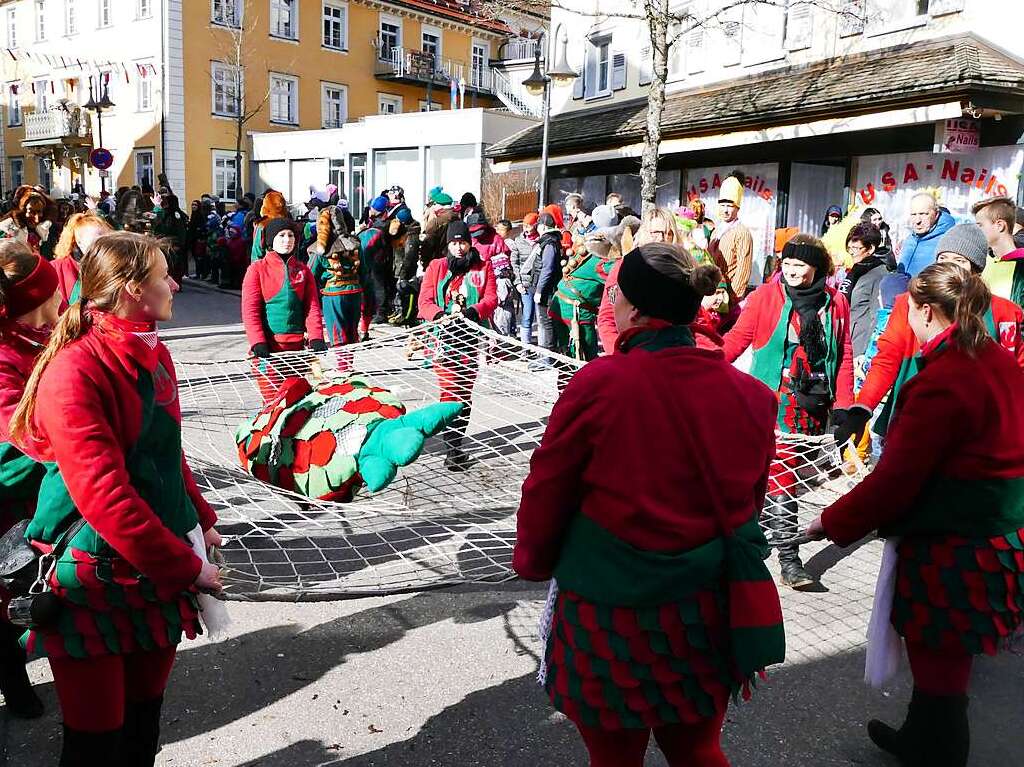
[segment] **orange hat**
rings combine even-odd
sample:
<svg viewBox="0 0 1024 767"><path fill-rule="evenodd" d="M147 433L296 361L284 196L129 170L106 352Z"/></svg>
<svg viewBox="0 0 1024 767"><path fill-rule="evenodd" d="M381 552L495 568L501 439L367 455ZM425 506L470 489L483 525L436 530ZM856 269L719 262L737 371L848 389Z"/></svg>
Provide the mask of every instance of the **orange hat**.
<svg viewBox="0 0 1024 767"><path fill-rule="evenodd" d="M531 212L524 215L523 220L523 224L528 226L532 226L536 225L539 217L539 214L536 212Z"/></svg>
<svg viewBox="0 0 1024 767"><path fill-rule="evenodd" d="M562 211L560 206L556 204L550 204L544 208L542 212L550 214L554 220L557 228L562 229L564 228L564 220Z"/></svg>

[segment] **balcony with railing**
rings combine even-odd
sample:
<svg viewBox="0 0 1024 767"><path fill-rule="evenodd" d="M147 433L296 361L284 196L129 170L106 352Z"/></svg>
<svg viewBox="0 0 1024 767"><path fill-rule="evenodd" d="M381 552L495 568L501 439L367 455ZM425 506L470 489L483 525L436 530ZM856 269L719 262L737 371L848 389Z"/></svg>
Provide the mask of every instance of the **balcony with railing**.
<svg viewBox="0 0 1024 767"><path fill-rule="evenodd" d="M512 62L527 61L531 62L534 60L538 44L537 39L527 38L512 38L503 43L498 50L498 60L505 63Z"/></svg>
<svg viewBox="0 0 1024 767"><path fill-rule="evenodd" d="M375 62L375 76L383 79L396 80L417 84L428 84L448 88L452 80L460 81L465 80L467 88L480 92L491 92L491 78L490 69L488 65L470 67L464 62L438 56L422 51L388 45L387 41L377 38L373 43L376 51Z"/></svg>
<svg viewBox="0 0 1024 767"><path fill-rule="evenodd" d="M66 108L60 107L43 111L25 114L25 135L22 144L25 148L62 145L67 146L83 146L92 144L91 122L89 113L75 106Z"/></svg>

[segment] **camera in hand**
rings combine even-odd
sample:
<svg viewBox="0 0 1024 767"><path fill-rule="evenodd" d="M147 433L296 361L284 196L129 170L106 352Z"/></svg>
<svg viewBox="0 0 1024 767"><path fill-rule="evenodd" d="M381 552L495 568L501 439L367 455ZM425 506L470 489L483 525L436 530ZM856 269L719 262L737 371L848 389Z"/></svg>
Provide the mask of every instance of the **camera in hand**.
<svg viewBox="0 0 1024 767"><path fill-rule="evenodd" d="M12 624L31 629L49 628L55 624L61 611L61 604L59 599L52 591L13 598L7 606L7 618Z"/></svg>

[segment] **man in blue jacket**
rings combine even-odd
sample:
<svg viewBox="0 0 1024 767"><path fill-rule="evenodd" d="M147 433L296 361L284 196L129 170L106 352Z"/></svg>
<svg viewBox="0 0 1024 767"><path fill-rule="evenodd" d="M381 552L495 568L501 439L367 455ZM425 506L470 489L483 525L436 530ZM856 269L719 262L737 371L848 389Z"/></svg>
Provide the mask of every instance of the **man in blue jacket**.
<svg viewBox="0 0 1024 767"><path fill-rule="evenodd" d="M533 268L532 287L538 325L538 345L549 350L554 348L553 322L548 313L548 306L561 276L562 236L551 214L545 213L538 217L537 231L541 234L538 243L539 255ZM529 364L532 371L542 370L552 365L550 358L543 357Z"/></svg>
<svg viewBox="0 0 1024 767"><path fill-rule="evenodd" d="M940 207L932 194L924 192L913 195L910 205L910 217L911 234L904 240L898 263L909 276L913 277L936 260L936 249L939 239L957 223L946 209Z"/></svg>

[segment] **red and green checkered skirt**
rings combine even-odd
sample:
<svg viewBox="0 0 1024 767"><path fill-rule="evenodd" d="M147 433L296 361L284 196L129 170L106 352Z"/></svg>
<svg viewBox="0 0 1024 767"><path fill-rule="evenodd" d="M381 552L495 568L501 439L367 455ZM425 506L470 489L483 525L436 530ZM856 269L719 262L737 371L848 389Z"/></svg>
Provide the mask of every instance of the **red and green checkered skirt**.
<svg viewBox="0 0 1024 767"><path fill-rule="evenodd" d="M735 680L730 669L727 614L721 594L707 589L673 603L641 608L614 607L590 602L570 591L558 594L546 651L547 675L544 685L556 709L576 723L608 730L652 728L675 723L694 723L724 712L730 696L740 689L743 680Z"/></svg>
<svg viewBox="0 0 1024 767"><path fill-rule="evenodd" d="M148 651L175 646L185 637L193 639L202 632L199 616L197 594L190 592L174 592L157 588L151 581L140 576L122 559L98 558L72 547L68 552L74 561L59 564L50 581L50 586L61 601L62 608L55 626L51 629L28 631L24 641L29 657L83 658Z"/></svg>
<svg viewBox="0 0 1024 767"><path fill-rule="evenodd" d="M898 633L908 640L924 644L932 649L991 655L997 653L1006 640L1018 631L1024 622L1024 528L1012 533L987 539L973 539L951 535L938 537L906 536L898 546L897 585L892 614L892 622Z"/></svg>

